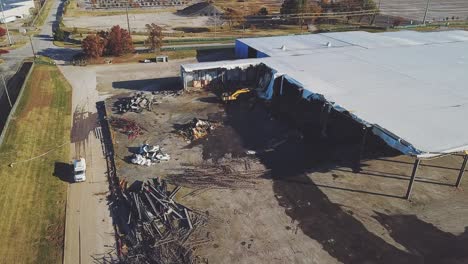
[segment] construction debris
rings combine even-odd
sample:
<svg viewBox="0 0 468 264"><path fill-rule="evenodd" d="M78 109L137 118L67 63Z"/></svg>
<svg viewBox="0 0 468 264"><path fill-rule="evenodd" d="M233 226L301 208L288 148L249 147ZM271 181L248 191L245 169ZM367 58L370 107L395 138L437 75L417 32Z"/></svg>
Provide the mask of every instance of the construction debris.
<svg viewBox="0 0 468 264"><path fill-rule="evenodd" d="M152 93L153 95L170 96L178 96L182 95L184 91L183 89L178 89L180 90L161 90L153 91Z"/></svg>
<svg viewBox="0 0 468 264"><path fill-rule="evenodd" d="M228 164L204 164L200 165L183 168L180 173L168 175L168 181L174 184L195 189L211 188L236 189L255 188L255 186L259 181L260 177L266 177L270 172L266 170L254 170L249 168L245 170L239 170Z"/></svg>
<svg viewBox="0 0 468 264"><path fill-rule="evenodd" d="M165 153L163 153L163 149L158 145L153 146L145 143L141 145L138 153L134 154L131 160L132 163L134 164L150 166L156 163L158 163L162 161L166 161L170 160L170 155Z"/></svg>
<svg viewBox="0 0 468 264"><path fill-rule="evenodd" d="M175 196L181 187L175 187L172 191L168 191L166 182L155 178L146 182L137 182L122 192L123 199L122 203L128 208L128 216L124 222L126 232L123 235L123 243L121 252L124 252L123 263L194 263L193 249L202 244L211 242L210 238L195 239L194 236L195 231L206 224L207 218L205 215L198 213L178 203L174 200Z"/></svg>
<svg viewBox="0 0 468 264"><path fill-rule="evenodd" d="M135 122L127 119L121 118L111 118L109 121L113 129L128 136L128 139L134 139L140 135L142 135L144 129L139 125Z"/></svg>
<svg viewBox="0 0 468 264"><path fill-rule="evenodd" d="M205 137L220 125L218 122L214 122L212 121L195 118L194 119L186 124L182 125L180 130L179 131L180 134L189 142Z"/></svg>
<svg viewBox="0 0 468 264"><path fill-rule="evenodd" d="M145 109L148 111L152 111L152 105L154 104L154 100L153 95L148 96L144 93L142 92L138 92L140 93L135 93L133 96L129 97L120 98L118 102L117 101L116 106L118 113L122 114L130 111L133 112L140 113Z"/></svg>

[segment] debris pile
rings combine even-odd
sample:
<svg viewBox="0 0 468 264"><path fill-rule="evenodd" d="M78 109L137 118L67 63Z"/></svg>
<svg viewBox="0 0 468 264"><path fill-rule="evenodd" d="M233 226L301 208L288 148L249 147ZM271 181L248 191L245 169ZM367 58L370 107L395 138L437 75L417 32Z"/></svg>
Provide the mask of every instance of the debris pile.
<svg viewBox="0 0 468 264"><path fill-rule="evenodd" d="M141 145L138 153L133 155L131 162L134 164L150 166L156 163L158 163L162 161L167 161L170 159L170 155L165 153L163 153L163 149L158 145L153 146L145 143Z"/></svg>
<svg viewBox="0 0 468 264"><path fill-rule="evenodd" d="M225 164L202 164L204 165L199 165L182 169L180 173L168 175L168 181L174 184L195 189L211 188L236 189L254 188L259 181L260 177L264 177L268 176L269 172L268 170L256 170L252 169L240 170L236 169L229 165Z"/></svg>
<svg viewBox="0 0 468 264"><path fill-rule="evenodd" d="M152 93L153 95L170 96L178 96L182 95L184 91L183 89L178 89L180 90L163 90L153 91Z"/></svg>
<svg viewBox="0 0 468 264"><path fill-rule="evenodd" d="M116 103L117 111L122 114L130 111L133 112L140 113L145 109L151 112L154 101L154 100L153 96L148 96L142 92L139 92L130 97L120 98L118 102Z"/></svg>
<svg viewBox="0 0 468 264"><path fill-rule="evenodd" d="M140 182L134 183L129 189L122 191L123 203L128 209L128 216L125 220L126 228L121 229L126 231L122 238L123 243L121 251L124 256L124 263L194 263L193 249L199 245L211 242L211 238L195 239L196 231L207 223L207 219L205 215L194 211L178 203L174 200L175 196L181 187L175 187L172 191L168 191L165 180L153 179L144 183Z"/></svg>
<svg viewBox="0 0 468 264"><path fill-rule="evenodd" d="M194 141L194 140L202 138L208 135L208 134L219 126L219 123L207 120L200 119L196 118L193 119L193 120L181 126L181 128L178 132L188 141Z"/></svg>
<svg viewBox="0 0 468 264"><path fill-rule="evenodd" d="M110 121L111 126L115 130L128 136L128 139L134 139L140 135L142 135L144 129L139 125L135 122L124 118L111 118Z"/></svg>

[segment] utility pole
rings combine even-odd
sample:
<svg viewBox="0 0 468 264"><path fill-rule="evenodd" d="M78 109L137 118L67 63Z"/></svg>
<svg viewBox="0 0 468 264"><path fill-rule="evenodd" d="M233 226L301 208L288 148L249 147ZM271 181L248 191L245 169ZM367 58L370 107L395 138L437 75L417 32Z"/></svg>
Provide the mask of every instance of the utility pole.
<svg viewBox="0 0 468 264"><path fill-rule="evenodd" d="M218 18L217 13L215 13L214 18L214 37L218 36L217 35L217 20Z"/></svg>
<svg viewBox="0 0 468 264"><path fill-rule="evenodd" d="M5 90L9 103L9 104L11 108L13 107L12 104L11 99L10 99L6 83L5 79L3 74L2 73L2 78Z"/></svg>
<svg viewBox="0 0 468 264"><path fill-rule="evenodd" d="M429 6L430 2L430 0L427 0L426 8L425 11L423 21L423 25L427 24L426 23L426 20Z"/></svg>
<svg viewBox="0 0 468 264"><path fill-rule="evenodd" d="M126 6L126 15L128 30L130 36L131 36L131 32L130 28L129 19L128 11L129 1Z"/></svg>
<svg viewBox="0 0 468 264"><path fill-rule="evenodd" d="M380 13L381 4L381 0L379 0L377 10L375 10L372 20L370 24L373 25L375 24L376 16L379 11Z"/></svg>
<svg viewBox="0 0 468 264"><path fill-rule="evenodd" d="M29 37L31 47L33 55L33 58L36 58L36 54L34 48L31 36L32 35L28 35Z"/></svg>
<svg viewBox="0 0 468 264"><path fill-rule="evenodd" d="M6 32L7 32L7 36L9 43L10 47L12 44L11 37L9 31L6 19L4 12L4 7L3 9L4 2L0 0L0 5L3 18L5 26Z"/></svg>

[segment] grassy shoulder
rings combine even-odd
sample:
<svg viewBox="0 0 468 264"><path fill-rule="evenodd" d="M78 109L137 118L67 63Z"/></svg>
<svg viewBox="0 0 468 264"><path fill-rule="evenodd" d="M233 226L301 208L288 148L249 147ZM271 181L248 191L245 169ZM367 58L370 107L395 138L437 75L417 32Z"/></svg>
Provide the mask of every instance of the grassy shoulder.
<svg viewBox="0 0 468 264"><path fill-rule="evenodd" d="M57 162L69 162L69 143L71 120L71 88L56 66L41 64L37 64L31 74L12 120L7 129L4 141L0 148L0 209L2 216L0 223L0 254L3 263L62 263L66 195L67 185L54 175L54 167ZM26 162L21 162L45 153L49 154ZM16 162L11 168L7 165Z"/></svg>
<svg viewBox="0 0 468 264"><path fill-rule="evenodd" d="M34 26L39 27L43 25L44 25L46 19L51 9L54 2L54 0L46 0L45 4L38 15L36 16L38 16L35 21Z"/></svg>
<svg viewBox="0 0 468 264"><path fill-rule="evenodd" d="M173 60L191 58L195 58L197 54L196 50L191 49L191 50L164 51L156 53L136 53L128 54L118 57L103 57L95 59L90 59L87 61L91 64L103 64L107 61L112 61L113 64L124 63L137 63L146 59L153 59L157 56L164 55L168 56L169 60Z"/></svg>

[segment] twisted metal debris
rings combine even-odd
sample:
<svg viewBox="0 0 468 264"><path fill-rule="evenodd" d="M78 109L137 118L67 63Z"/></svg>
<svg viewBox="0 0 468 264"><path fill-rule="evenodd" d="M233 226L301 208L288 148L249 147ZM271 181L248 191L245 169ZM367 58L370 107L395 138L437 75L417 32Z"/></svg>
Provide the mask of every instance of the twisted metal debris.
<svg viewBox="0 0 468 264"><path fill-rule="evenodd" d="M176 202L174 198L181 187L175 187L172 191L168 191L165 180L153 179L144 183L138 182L122 192L123 199L121 202L128 210L128 216L121 230L125 232L122 239L123 243L121 252L123 256L122 259L124 263L194 263L194 258L192 249L197 246L212 241L208 239L195 240L192 236L198 228L205 225L207 220L206 216L195 212L188 208Z"/></svg>

